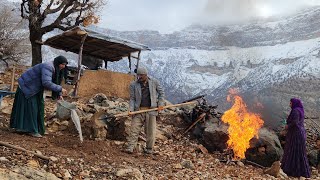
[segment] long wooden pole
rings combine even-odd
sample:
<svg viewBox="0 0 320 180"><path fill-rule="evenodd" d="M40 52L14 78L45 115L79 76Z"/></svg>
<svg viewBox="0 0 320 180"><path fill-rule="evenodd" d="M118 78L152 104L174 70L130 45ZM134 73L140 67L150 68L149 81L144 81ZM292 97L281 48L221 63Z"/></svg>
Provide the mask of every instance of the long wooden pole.
<svg viewBox="0 0 320 180"><path fill-rule="evenodd" d="M130 112L130 114L128 113L117 114L112 117L120 117L125 116L138 114L152 111L156 111L160 108L152 108L150 109L142 110ZM195 104L198 102L196 101L190 101L192 102L188 102L179 104L175 104L171 105L163 106L164 109L175 107L183 106L186 105L190 105Z"/></svg>
<svg viewBox="0 0 320 180"><path fill-rule="evenodd" d="M9 147L15 149L23 151L34 155L42 159L49 160L50 160L50 158L46 156L36 153L20 147L12 145L2 141L0 141L0 145L3 146Z"/></svg>
<svg viewBox="0 0 320 180"><path fill-rule="evenodd" d="M184 135L186 133L200 121L206 116L206 113L202 113L197 119L197 120L192 123L183 133Z"/></svg>
<svg viewBox="0 0 320 180"><path fill-rule="evenodd" d="M10 91L13 92L14 88L14 84L15 74L16 68L14 64L12 71L11 80L11 84Z"/></svg>

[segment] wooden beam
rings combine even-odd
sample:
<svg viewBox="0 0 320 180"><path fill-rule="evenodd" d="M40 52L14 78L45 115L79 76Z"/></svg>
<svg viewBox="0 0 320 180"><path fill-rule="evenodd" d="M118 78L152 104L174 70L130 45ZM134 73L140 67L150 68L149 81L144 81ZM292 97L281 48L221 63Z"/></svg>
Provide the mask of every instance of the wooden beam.
<svg viewBox="0 0 320 180"><path fill-rule="evenodd" d="M23 151L34 155L38 157L46 160L50 160L50 157L45 156L41 154L36 153L32 151L27 150L23 148L13 145L10 144L5 142L0 141L0 145L3 146L9 147L15 149Z"/></svg>
<svg viewBox="0 0 320 180"><path fill-rule="evenodd" d="M13 92L14 88L14 86L15 74L16 68L14 64L13 66L11 78L11 84L10 91Z"/></svg>
<svg viewBox="0 0 320 180"><path fill-rule="evenodd" d="M77 96L79 86L79 82L81 73L82 55L83 47L85 40L88 34L84 34L84 35L81 40L80 48L79 52L78 67L77 81L75 85L74 96Z"/></svg>

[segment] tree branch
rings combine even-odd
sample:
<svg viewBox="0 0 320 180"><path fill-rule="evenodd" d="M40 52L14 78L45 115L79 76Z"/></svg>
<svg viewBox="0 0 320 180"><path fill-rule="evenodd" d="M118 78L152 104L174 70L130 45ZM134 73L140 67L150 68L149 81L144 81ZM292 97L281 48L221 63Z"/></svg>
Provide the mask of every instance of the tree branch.
<svg viewBox="0 0 320 180"><path fill-rule="evenodd" d="M25 15L24 10L28 15L29 12L25 6L25 4L29 1L27 0L22 0L21 7L21 16L23 19L27 19L28 17L29 16Z"/></svg>
<svg viewBox="0 0 320 180"><path fill-rule="evenodd" d="M56 28L57 28L64 31L69 30L79 25L84 20L80 20L81 16L81 13L77 16L75 24L68 27L61 26L62 22L62 20L66 18L72 14L78 12L86 11L86 10L90 9L91 6L87 4L79 3L81 4L74 3L70 3L66 5L65 6L60 14L55 21L51 24L42 28L42 33L44 33L44 34L51 31ZM85 8L76 9L79 7L80 7L82 6ZM69 10L70 6L74 6L71 9L70 8ZM66 10L69 9L68 11Z"/></svg>
<svg viewBox="0 0 320 180"><path fill-rule="evenodd" d="M7 59L1 59L6 65L7 69L9 66L9 65L7 61L5 60Z"/></svg>
<svg viewBox="0 0 320 180"><path fill-rule="evenodd" d="M65 6L69 3L71 2L69 0L65 0L61 2L61 3L58 7L54 9L50 9L53 2L53 0L51 0L51 1L50 3L44 11L42 15L42 16L46 17L48 14L52 14L56 13L64 8L64 6Z"/></svg>

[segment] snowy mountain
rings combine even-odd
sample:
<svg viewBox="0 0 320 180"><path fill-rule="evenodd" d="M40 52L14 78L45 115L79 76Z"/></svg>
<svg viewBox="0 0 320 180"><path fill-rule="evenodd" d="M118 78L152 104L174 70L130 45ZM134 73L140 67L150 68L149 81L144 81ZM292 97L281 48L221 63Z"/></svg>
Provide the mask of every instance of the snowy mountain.
<svg viewBox="0 0 320 180"><path fill-rule="evenodd" d="M249 101L256 97L269 109L278 108L276 114L281 114L288 109L288 102L291 97L300 97L305 102L306 110L312 116L317 115L320 104L320 64L319 59L320 43L320 6L312 9L308 9L293 16L271 22L255 22L250 24L226 26L192 26L182 31L171 34L160 34L155 31L132 31L120 32L109 30L108 33L146 44L152 47L152 51L142 53L142 62L149 70L153 76L160 80L165 87L168 99L174 102L179 102L197 95L206 94L211 103L220 105L223 110L229 106L225 99L230 88L238 88L243 95ZM120 71L127 71L122 69L127 66L125 60L117 64L111 64L111 68Z"/></svg>

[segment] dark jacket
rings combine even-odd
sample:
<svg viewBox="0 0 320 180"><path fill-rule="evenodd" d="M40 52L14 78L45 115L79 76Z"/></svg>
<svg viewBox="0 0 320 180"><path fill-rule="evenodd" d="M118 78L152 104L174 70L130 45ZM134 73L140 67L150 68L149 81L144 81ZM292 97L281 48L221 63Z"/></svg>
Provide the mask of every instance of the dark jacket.
<svg viewBox="0 0 320 180"><path fill-rule="evenodd" d="M44 63L38 64L24 72L18 80L19 86L26 98L29 98L33 96L42 90L46 89L60 93L61 93L62 89L61 85L57 85L52 82L52 78L55 70L54 67L53 62L46 62L48 63Z"/></svg>

